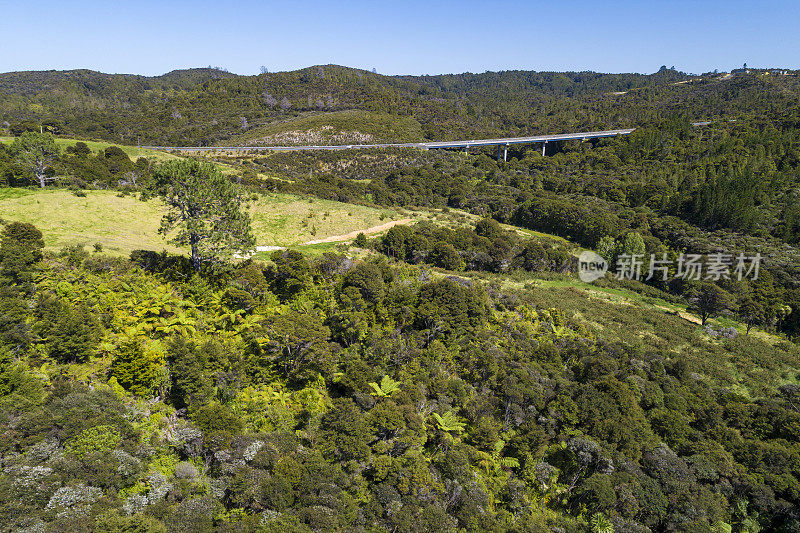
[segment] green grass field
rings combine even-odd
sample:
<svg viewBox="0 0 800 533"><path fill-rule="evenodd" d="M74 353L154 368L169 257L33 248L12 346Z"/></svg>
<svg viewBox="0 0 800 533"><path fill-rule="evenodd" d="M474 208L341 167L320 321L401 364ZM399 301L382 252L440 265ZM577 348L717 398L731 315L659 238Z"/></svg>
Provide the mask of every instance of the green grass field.
<svg viewBox="0 0 800 533"><path fill-rule="evenodd" d="M62 152L68 147L73 146L79 142L83 142L94 152L100 152L111 146L116 146L123 150L133 162L140 157L144 157L157 163L184 158L165 151L145 149L132 146L105 142L80 139L71 139L54 137L55 142ZM227 175L240 173L240 170L230 165L214 161L211 162L219 168L222 173ZM0 143L9 144L13 143L14 137L0 137ZM262 177L276 177L263 174L258 174Z"/></svg>
<svg viewBox="0 0 800 533"><path fill-rule="evenodd" d="M180 251L157 233L165 206L158 200L140 202L135 195L119 197L116 192L87 190L85 198L77 196L71 191L63 189L0 188L0 220L31 222L43 231L47 249L56 251L67 245L83 244L89 247L100 242L106 254L125 255L136 249ZM378 234L386 231L371 232L393 221L407 220L410 224L426 221L450 227L475 225L479 217L455 210L433 211L377 208L288 194L260 194L247 202L257 246L277 246L298 248L313 256L335 250L342 238L333 242L305 245L310 241L317 241L362 231ZM270 253L262 251L256 258L267 258Z"/></svg>
<svg viewBox="0 0 800 533"><path fill-rule="evenodd" d="M121 149L134 161L139 157L145 157L153 160L157 162L161 162L179 158L169 153L155 150L151 150L125 145L106 142L54 137L56 143L62 151L68 147L73 146L78 142L84 142L94 152L102 151L111 146L117 146ZM11 137L0 137L0 142L6 144L11 144L15 138Z"/></svg>
<svg viewBox="0 0 800 533"><path fill-rule="evenodd" d="M402 212L390 209L380 209L325 200L284 194L269 194L260 196L258 200L251 203L250 209L253 229L258 245L275 246L289 246L370 228L394 220L403 218Z"/></svg>
<svg viewBox="0 0 800 533"><path fill-rule="evenodd" d="M127 255L131 250L139 249L179 251L157 233L164 207L157 199L141 203L134 194L120 197L115 191L86 190L85 197L76 196L72 191L62 189L0 188L0 219L33 223L42 230L48 250L58 250L67 245L83 244L89 246L100 243L108 254ZM255 195L246 204L251 215L253 232L258 246L302 247L305 252L318 254L336 249L337 243L303 244L357 232L370 230L394 221L409 219L409 223L427 221L450 227L473 225L480 218L456 210L432 211L377 208L288 194L267 194Z"/></svg>
<svg viewBox="0 0 800 533"><path fill-rule="evenodd" d="M366 256L368 253L355 254L352 249L348 250L348 246L346 243L335 242L328 243L305 245L290 245L285 248L299 251L305 255L311 257L319 257L326 253L346 253L351 257ZM257 252L253 255L254 260L269 261L273 251L263 251Z"/></svg>
<svg viewBox="0 0 800 533"><path fill-rule="evenodd" d="M55 189L42 191L23 189L0 189L0 217L6 221L19 221L33 223L43 232L47 249L57 250L67 245L101 243L106 253L124 255L135 249L141 249L178 251L157 234L164 205L156 201L142 202L131 196L118 197L115 192L103 191L86 191L86 197L77 197L69 190Z"/></svg>
<svg viewBox="0 0 800 533"><path fill-rule="evenodd" d="M35 189L0 189L0 218L6 221L21 221L35 224L44 234L46 246L49 250L57 250L67 245L102 243L105 253L125 255L136 249L179 251L157 233L164 207L158 200L142 202L133 196L120 197L113 191L85 191L86 197L77 197L73 192L61 189L36 190ZM310 240L321 239L368 228L401 218L403 213L388 209L384 210L292 195L269 194L247 203L253 220L253 231L258 245L279 246L299 245Z"/></svg>

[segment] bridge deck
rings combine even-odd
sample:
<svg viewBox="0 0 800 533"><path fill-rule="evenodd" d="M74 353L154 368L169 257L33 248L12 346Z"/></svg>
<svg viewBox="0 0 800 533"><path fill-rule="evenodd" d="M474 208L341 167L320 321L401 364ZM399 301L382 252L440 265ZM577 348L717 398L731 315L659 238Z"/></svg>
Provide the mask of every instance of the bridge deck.
<svg viewBox="0 0 800 533"><path fill-rule="evenodd" d="M584 140L611 137L630 134L635 128L623 129L535 136L451 141L441 141L410 143L389 143L338 145L277 146L219 146L197 147L157 146L143 146L143 148L159 150L204 151L255 151L259 150L278 151L317 150L332 150L397 147L405 147L425 149L446 148L466 148L474 146L489 146L519 144L527 144L567 140Z"/></svg>

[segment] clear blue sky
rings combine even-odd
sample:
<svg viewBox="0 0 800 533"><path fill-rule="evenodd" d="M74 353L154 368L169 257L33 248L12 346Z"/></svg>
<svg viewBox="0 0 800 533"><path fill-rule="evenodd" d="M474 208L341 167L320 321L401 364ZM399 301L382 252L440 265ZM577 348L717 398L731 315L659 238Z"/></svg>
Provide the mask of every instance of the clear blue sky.
<svg viewBox="0 0 800 533"><path fill-rule="evenodd" d="M800 68L800 0L753 1L707 1L661 0L617 1L591 0L476 2L470 0L385 2L335 1L277 2L139 1L38 1L0 0L0 71L85 68L114 73L162 74L173 69L214 65L242 74L256 74L262 64L274 72L330 63L370 69L386 74L427 74L517 69L536 70L592 70L604 72L654 72L661 64L696 73L740 67L745 61L750 66Z"/></svg>

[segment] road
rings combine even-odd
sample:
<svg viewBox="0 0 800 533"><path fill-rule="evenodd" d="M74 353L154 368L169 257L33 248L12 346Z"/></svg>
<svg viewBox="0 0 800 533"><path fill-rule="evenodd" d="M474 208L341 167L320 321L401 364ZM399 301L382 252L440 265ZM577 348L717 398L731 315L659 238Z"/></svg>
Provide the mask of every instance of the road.
<svg viewBox="0 0 800 533"><path fill-rule="evenodd" d="M335 150L400 147L423 149L450 148L465 148L481 146L507 146L513 144L530 144L569 140L583 140L612 137L629 134L636 128L624 129L532 136L486 139L479 139L452 141L441 141L410 143L388 143L366 144L334 145L278 146L218 146L196 147L156 146L143 146L142 148L158 150L176 150L188 152L217 151L258 151L262 150L275 151L324 150Z"/></svg>
<svg viewBox="0 0 800 533"><path fill-rule="evenodd" d="M507 147L513 144L531 144L570 140L585 140L620 136L632 133L636 128L545 135L450 141L439 141L408 143L387 143L365 144L333 145L274 146L216 146L194 147L162 146L142 146L142 148L157 150L176 150L186 152L226 151L237 151L241 152L256 151L289 151L312 150L335 150L381 148L389 148L393 147L425 149L452 148L460 148L467 149L480 146L503 146ZM709 121L693 122L691 126L700 127L710 125Z"/></svg>

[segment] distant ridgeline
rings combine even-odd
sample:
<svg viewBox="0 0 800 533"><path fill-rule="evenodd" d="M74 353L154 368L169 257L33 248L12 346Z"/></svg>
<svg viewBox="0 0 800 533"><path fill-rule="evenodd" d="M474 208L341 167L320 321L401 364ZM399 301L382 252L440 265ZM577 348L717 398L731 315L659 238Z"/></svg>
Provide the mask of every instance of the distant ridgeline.
<svg viewBox="0 0 800 533"><path fill-rule="evenodd" d="M86 70L0 73L0 124L15 133L44 126L49 130L129 144L208 146L232 139L247 141L257 137L287 140L322 137L345 140L342 145L357 140L416 141L582 131L640 126L674 115L698 121L753 113L780 114L797 104L798 77L793 71L749 71L726 77L713 74L696 77L665 68L652 75L514 71L428 76L385 76L361 70L326 64L296 71L240 76L214 69L179 70L160 76L112 75ZM333 113L329 118L318 118L321 113Z"/></svg>

